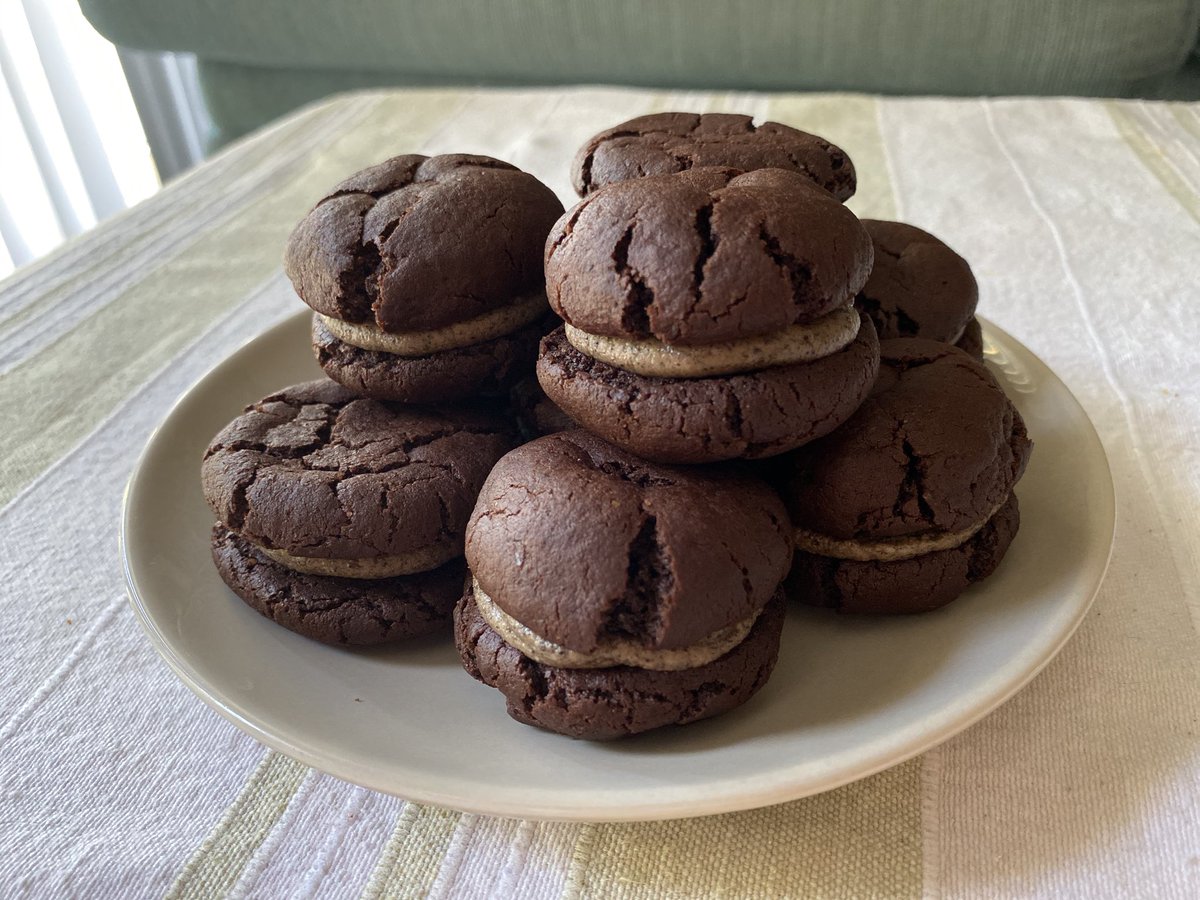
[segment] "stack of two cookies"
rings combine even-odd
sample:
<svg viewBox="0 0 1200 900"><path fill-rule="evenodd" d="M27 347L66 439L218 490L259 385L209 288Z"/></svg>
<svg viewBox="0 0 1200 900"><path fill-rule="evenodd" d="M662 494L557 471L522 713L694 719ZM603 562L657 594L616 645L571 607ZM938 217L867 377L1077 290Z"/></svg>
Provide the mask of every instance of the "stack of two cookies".
<svg viewBox="0 0 1200 900"><path fill-rule="evenodd" d="M212 535L213 557L224 580L248 605L290 629L323 642L352 645L388 642L447 628L464 582L463 533L477 493L492 466L517 440L504 407L477 397L504 397L512 383L531 371L539 338L549 328L541 265L543 240L563 205L532 176L486 156L411 156L393 158L337 184L296 227L286 248L285 267L300 297L314 309L313 348L329 379L289 387L252 405L217 436L205 455L202 472L205 495L218 520Z"/></svg>
<svg viewBox="0 0 1200 900"><path fill-rule="evenodd" d="M487 479L468 528L466 553L474 582L456 612L456 638L465 667L478 679L502 691L514 719L573 736L601 740L716 715L744 702L767 681L779 651L785 604L781 584L792 561L791 525L780 498L738 461L775 456L827 434L853 414L874 384L880 354L874 328L852 305L871 271L872 249L868 232L826 187L853 193L853 169L844 153L819 139L778 125L755 130L745 116L673 116L664 123L677 134L622 135L620 147L585 148L575 176L588 195L556 223L545 246L547 295L565 324L543 339L536 372L547 397L583 428L542 437L506 455ZM690 164L732 160L755 170ZM620 182L618 173L656 171L663 173ZM840 175L825 187L813 181L836 171Z"/></svg>

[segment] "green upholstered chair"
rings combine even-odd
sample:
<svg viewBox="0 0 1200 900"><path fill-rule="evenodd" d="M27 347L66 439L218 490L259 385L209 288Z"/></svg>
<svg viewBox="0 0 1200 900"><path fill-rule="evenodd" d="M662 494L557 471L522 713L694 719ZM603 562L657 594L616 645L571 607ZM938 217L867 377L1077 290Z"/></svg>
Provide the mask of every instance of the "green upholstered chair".
<svg viewBox="0 0 1200 900"><path fill-rule="evenodd" d="M196 53L204 93L216 128L213 143L225 142L306 102L338 91L367 86L453 84L521 85L595 83L719 89L832 90L934 94L1060 94L1200 98L1200 61L1195 57L1200 0L427 0L253 0L80 0L85 13L99 31L122 47Z"/></svg>

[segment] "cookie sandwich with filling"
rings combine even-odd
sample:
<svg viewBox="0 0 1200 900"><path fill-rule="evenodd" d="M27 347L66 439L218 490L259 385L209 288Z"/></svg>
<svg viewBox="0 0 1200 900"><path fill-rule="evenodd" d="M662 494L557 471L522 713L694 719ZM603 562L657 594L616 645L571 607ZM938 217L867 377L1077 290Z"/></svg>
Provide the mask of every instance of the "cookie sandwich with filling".
<svg viewBox="0 0 1200 900"><path fill-rule="evenodd" d="M404 155L359 172L334 186L295 228L286 247L284 268L298 294L314 311L311 340L319 363L329 377L367 397L410 403L440 403L482 394L499 395L531 371L539 339L553 324L544 296L541 254L548 231L563 209L554 194L533 176L497 159L468 155Z"/></svg>

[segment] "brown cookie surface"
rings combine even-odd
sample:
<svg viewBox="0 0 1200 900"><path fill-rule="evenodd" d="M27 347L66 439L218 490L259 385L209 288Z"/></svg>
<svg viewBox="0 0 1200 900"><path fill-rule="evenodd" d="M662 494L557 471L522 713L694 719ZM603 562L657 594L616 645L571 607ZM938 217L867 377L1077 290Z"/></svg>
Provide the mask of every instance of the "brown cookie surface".
<svg viewBox="0 0 1200 900"><path fill-rule="evenodd" d="M955 346L977 359L982 360L984 356L984 350L982 330L979 320L973 316L964 329L962 337L956 342Z"/></svg>
<svg viewBox="0 0 1200 900"><path fill-rule="evenodd" d="M528 441L546 435L577 428L578 424L549 399L533 374L514 385L510 394L510 402L522 434Z"/></svg>
<svg viewBox="0 0 1200 900"><path fill-rule="evenodd" d="M547 640L573 650L591 653L605 638L627 638L653 649L683 648L755 613L771 598L791 561L791 544L784 506L765 483L729 470L678 468L651 463L618 449L582 430L542 437L507 454L493 469L480 493L467 530L466 556L477 583L503 611Z"/></svg>
<svg viewBox="0 0 1200 900"><path fill-rule="evenodd" d="M960 340L973 317L978 301L978 286L969 264L946 244L927 232L906 223L875 220L861 220L872 240L874 251L874 266L868 279L856 298L856 306L871 318L882 341L910 336L952 343Z"/></svg>
<svg viewBox="0 0 1200 900"><path fill-rule="evenodd" d="M542 288L542 250L548 230L564 209L553 193L535 178L504 162L481 156L457 155L434 156L408 155L395 157L353 175L334 187L295 228L286 247L284 268L301 298L315 311L354 323L370 322L389 332L427 330L473 318Z"/></svg>
<svg viewBox="0 0 1200 900"><path fill-rule="evenodd" d="M313 315L312 344L318 363L330 378L366 397L408 403L443 403L479 396L496 396L505 394L512 383L532 373L541 336L552 326L550 317L488 341L418 357L406 357L387 352L368 350L348 344L333 335L317 315Z"/></svg>
<svg viewBox="0 0 1200 900"><path fill-rule="evenodd" d="M471 508L491 466L513 443L512 427L503 413L471 407L418 408L361 398L335 382L323 380L291 386L250 406L219 433L204 455L202 477L205 499L223 525L261 546L298 556L343 559L371 559L428 550L457 552Z"/></svg>
<svg viewBox="0 0 1200 900"><path fill-rule="evenodd" d="M983 364L951 345L920 339L881 341L879 375L872 394L851 418L835 432L798 450L787 463L789 471L784 492L795 525L836 539L876 539L965 530L984 521L1005 502L1023 472L1032 448L1021 416Z"/></svg>
<svg viewBox="0 0 1200 900"><path fill-rule="evenodd" d="M829 558L798 550L784 587L790 598L811 605L833 608L846 613L883 614L919 613L939 608L955 599L973 584L991 575L1005 555L1019 527L1019 508L1015 493L978 533L959 546L896 561L861 561Z"/></svg>
<svg viewBox="0 0 1200 900"><path fill-rule="evenodd" d="M297 573L278 564L245 540L218 523L212 531L212 556L221 577L238 596L259 613L294 632L328 644L359 646L385 643L440 631L449 631L454 607L461 594L466 572L465 561L459 558L429 572L375 580L338 578Z"/></svg>
<svg viewBox="0 0 1200 900"><path fill-rule="evenodd" d="M739 458L752 459L778 455L827 434L851 416L871 390L878 366L878 343L869 321L865 321L856 339L841 351L808 363L775 367L723 377L672 379L638 375L596 360L572 347L561 328L544 337L537 365L538 378L548 397L575 421L611 442L649 459L675 463L704 463Z"/></svg>
<svg viewBox="0 0 1200 900"><path fill-rule="evenodd" d="M611 185L588 196L555 224L545 247L546 292L551 305L567 323L592 334L634 338L652 337L677 345L713 343L772 332L814 319L850 302L866 281L873 261L870 238L854 214L798 173L771 168L745 173L735 169L697 168L676 174L655 176Z"/></svg>
<svg viewBox="0 0 1200 900"><path fill-rule="evenodd" d="M766 683L777 660L784 616L782 591L769 602L745 639L728 653L701 667L667 672L621 666L599 669L564 669L536 663L505 642L482 618L469 591L455 608L455 640L465 669L476 679L501 691L507 701L508 714L518 721L575 738L605 741L669 725L682 725L726 712L746 702Z"/></svg>
<svg viewBox="0 0 1200 900"><path fill-rule="evenodd" d="M755 126L751 117L737 114L669 112L640 116L594 135L578 150L572 165L572 183L581 198L606 185L652 175L666 174L704 166L722 166L748 171L770 167L798 172L843 202L855 193L856 181L854 166L843 150L825 139L773 121Z"/></svg>

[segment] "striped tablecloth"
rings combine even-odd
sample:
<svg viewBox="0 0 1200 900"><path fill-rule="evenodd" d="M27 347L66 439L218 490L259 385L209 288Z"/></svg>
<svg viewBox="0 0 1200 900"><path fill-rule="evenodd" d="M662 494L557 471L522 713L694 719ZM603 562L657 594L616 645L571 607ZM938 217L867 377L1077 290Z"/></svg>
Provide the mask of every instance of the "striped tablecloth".
<svg viewBox="0 0 1200 900"><path fill-rule="evenodd" d="M890 897L1200 897L1200 161L1200 106L1078 100L943 100L591 90L478 92L437 90L348 95L305 110L222 154L156 196L0 284L0 611L4 637L0 675L0 894L63 897L617 896ZM1093 611L1062 655L1024 692L976 727L925 756L838 791L768 809L697 820L629 825L545 824L459 814L365 791L266 750L209 710L170 673L141 634L126 600L117 542L120 497L140 448L177 395L239 343L299 307L278 270L285 235L325 188L351 171L395 153L469 151L499 156L537 174L570 202L567 165L574 148L593 131L636 114L665 109L744 111L823 133L852 153L862 180L851 206L861 215L905 219L942 235L973 263L981 285L981 311L1030 346L1064 378L1094 419L1111 460L1119 497L1117 546L1108 578Z"/></svg>

